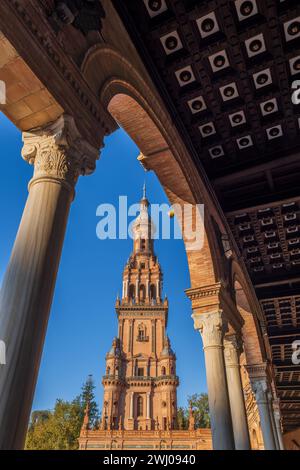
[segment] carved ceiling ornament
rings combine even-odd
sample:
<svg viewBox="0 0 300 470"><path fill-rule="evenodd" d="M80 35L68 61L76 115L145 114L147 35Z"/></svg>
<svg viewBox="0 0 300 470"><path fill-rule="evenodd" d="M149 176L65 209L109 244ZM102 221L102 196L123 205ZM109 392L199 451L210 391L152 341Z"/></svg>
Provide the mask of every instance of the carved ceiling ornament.
<svg viewBox="0 0 300 470"><path fill-rule="evenodd" d="M74 187L79 176L89 174L93 172L96 165L96 161L99 157L99 150L92 146L86 141L81 138L73 118L68 115L62 115L58 120L43 128L34 129L30 132L23 132L23 139L24 145L22 151L22 156L25 160L34 165L34 175L30 185L41 179L55 179L65 184L70 189Z"/></svg>
<svg viewBox="0 0 300 470"><path fill-rule="evenodd" d="M100 0L56 0L49 2L50 1L40 0L50 17L52 25L56 31L63 28L66 25L71 25L80 30L85 36L91 31L96 31L101 32L102 28L102 21L105 17L105 12L101 3Z"/></svg>

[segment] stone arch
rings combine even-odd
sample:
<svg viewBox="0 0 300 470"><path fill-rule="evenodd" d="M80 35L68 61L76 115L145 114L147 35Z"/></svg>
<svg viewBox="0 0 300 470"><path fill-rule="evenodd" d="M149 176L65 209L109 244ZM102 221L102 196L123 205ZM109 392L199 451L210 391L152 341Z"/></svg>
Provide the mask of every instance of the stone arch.
<svg viewBox="0 0 300 470"><path fill-rule="evenodd" d="M245 280L240 266L234 261L232 264L232 276L231 280L237 309L243 320L242 332L245 356L245 361L247 365L255 364L259 364L265 361L266 357L266 354L264 342L259 321L262 320L262 316L259 304L256 298L255 293L251 291L251 283Z"/></svg>
<svg viewBox="0 0 300 470"><path fill-rule="evenodd" d="M139 298L141 302L144 302L146 298L146 288L144 284L141 284L139 287Z"/></svg>
<svg viewBox="0 0 300 470"><path fill-rule="evenodd" d="M151 90L150 78L142 78L142 70L138 70L116 50L108 46L98 45L90 49L84 58L81 69L90 86L100 97L101 104L111 118L126 131L139 148L141 153L139 159L146 169L150 169L154 171L163 187L170 202L181 207L185 204L194 205L204 203L206 207L211 206L211 198L207 193L207 181L203 182L196 171L192 157L186 149L175 127L158 96ZM186 249L191 282L191 287L198 287L202 285L211 285L218 281L222 257L216 251L213 231L210 224L209 217L205 217L205 226L202 249L193 251ZM109 62L109 75L102 65ZM188 241L184 239L186 248Z"/></svg>
<svg viewBox="0 0 300 470"><path fill-rule="evenodd" d="M156 286L153 284L151 284L150 287L150 299L151 301L155 301L156 299Z"/></svg>
<svg viewBox="0 0 300 470"><path fill-rule="evenodd" d="M146 338L146 325L145 327L144 323L140 323L138 326L138 337L140 341L144 341Z"/></svg>
<svg viewBox="0 0 300 470"><path fill-rule="evenodd" d="M129 299L134 300L135 298L135 288L134 284L130 284L129 287L129 296L128 294Z"/></svg>

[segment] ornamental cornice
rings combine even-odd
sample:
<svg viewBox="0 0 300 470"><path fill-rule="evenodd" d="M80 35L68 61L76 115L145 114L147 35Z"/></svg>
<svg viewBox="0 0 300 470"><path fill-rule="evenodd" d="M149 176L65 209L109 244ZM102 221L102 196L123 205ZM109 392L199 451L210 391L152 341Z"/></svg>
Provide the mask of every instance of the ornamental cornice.
<svg viewBox="0 0 300 470"><path fill-rule="evenodd" d="M193 301L193 300L203 298L215 296L219 295L220 291L222 287L222 283L218 283L214 284L195 288L192 288L185 290L187 296Z"/></svg>
<svg viewBox="0 0 300 470"><path fill-rule="evenodd" d="M192 303L192 308L194 312L203 313L213 312L221 308L221 304L228 301L228 292L224 283L222 282L218 282L213 284L189 289L185 291Z"/></svg>

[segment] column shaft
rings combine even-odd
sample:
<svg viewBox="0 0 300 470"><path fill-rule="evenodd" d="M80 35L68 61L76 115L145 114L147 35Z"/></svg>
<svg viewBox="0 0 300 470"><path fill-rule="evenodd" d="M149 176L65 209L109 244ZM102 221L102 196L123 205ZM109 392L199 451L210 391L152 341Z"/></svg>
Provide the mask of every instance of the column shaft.
<svg viewBox="0 0 300 470"><path fill-rule="evenodd" d="M273 433L273 428L269 410L267 395L268 386L267 381L264 377L259 379L252 379L251 381L253 390L255 395L260 417L260 422L262 431L265 450L276 450L275 440Z"/></svg>
<svg viewBox="0 0 300 470"><path fill-rule="evenodd" d="M276 450L280 450L280 447L278 438L277 431L274 414L273 405L273 401L272 394L268 392L267 397L269 409L269 413L271 421L274 439L275 445Z"/></svg>
<svg viewBox="0 0 300 470"><path fill-rule="evenodd" d="M203 340L209 403L213 444L213 448L216 450L234 449L234 443L226 378L223 350L224 321L221 312L204 314L193 314L194 324L196 329L200 330Z"/></svg>
<svg viewBox="0 0 300 470"><path fill-rule="evenodd" d="M47 128L33 133L24 133L23 157L34 164L34 177L30 184L29 194L0 293L0 333L7 347L7 365L1 368L0 383L0 449L19 449L23 447L25 438L47 325L71 201L74 195L74 187L78 177L84 166L82 156L89 162L89 155L97 159L98 153L81 140L73 120L69 116L64 116Z"/></svg>
<svg viewBox="0 0 300 470"><path fill-rule="evenodd" d="M247 450L251 448L249 436L247 419L244 398L240 373L239 356L239 344L236 335L232 335L225 338L225 355L226 372L231 414L235 445L235 450Z"/></svg>
<svg viewBox="0 0 300 470"><path fill-rule="evenodd" d="M150 419L150 392L148 392L147 395L147 413L146 418L149 419Z"/></svg>
<svg viewBox="0 0 300 470"><path fill-rule="evenodd" d="M278 439L279 447L280 450L284 450L284 444L282 434L281 423L280 416L279 405L275 405L279 407L277 408L275 408L274 411L274 416L277 434Z"/></svg>
<svg viewBox="0 0 300 470"><path fill-rule="evenodd" d="M132 391L130 398L130 419L133 419L134 415L133 417L134 411L134 394Z"/></svg>
<svg viewBox="0 0 300 470"><path fill-rule="evenodd" d="M7 345L7 366L1 371L0 384L0 447L4 449L22 448L31 407L39 366L58 267L70 205L70 195L66 189L55 183L36 184L31 190L28 198L0 294L1 324L1 334Z"/></svg>

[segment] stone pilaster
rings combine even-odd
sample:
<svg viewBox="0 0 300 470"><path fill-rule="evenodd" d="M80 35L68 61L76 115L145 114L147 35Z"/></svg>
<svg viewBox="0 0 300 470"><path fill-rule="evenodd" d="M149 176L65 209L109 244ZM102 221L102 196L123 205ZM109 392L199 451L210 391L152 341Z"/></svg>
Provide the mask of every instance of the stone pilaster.
<svg viewBox="0 0 300 470"><path fill-rule="evenodd" d="M74 188L79 175L90 173L94 168L99 152L82 139L72 118L65 115L47 127L23 134L24 145L21 156L34 166L34 175L29 185L29 193L28 197L0 294L0 327L1 337L7 345L7 365L1 369L0 384L0 449L17 449L23 447L48 320L71 201L74 196Z"/></svg>
<svg viewBox="0 0 300 470"><path fill-rule="evenodd" d="M194 328L198 330L202 336L205 359L207 381L209 404L211 420L211 427L213 443L213 448L217 450L234 449L234 443L229 402L223 351L223 341L224 335L227 329L227 323L221 311L206 313L194 312L192 316L194 323Z"/></svg>

